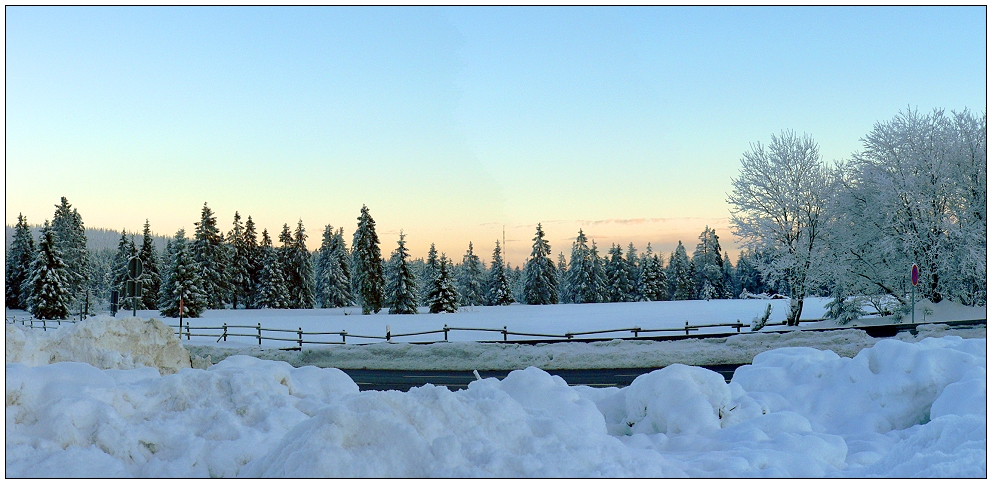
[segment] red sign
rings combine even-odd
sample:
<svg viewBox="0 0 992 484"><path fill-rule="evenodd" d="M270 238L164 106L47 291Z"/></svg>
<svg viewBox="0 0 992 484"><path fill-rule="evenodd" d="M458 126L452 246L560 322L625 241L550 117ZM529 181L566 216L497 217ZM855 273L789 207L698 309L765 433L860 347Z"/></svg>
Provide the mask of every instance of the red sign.
<svg viewBox="0 0 992 484"><path fill-rule="evenodd" d="M919 281L919 269L917 265L913 264L911 271L911 278L912 284L913 286L917 286Z"/></svg>

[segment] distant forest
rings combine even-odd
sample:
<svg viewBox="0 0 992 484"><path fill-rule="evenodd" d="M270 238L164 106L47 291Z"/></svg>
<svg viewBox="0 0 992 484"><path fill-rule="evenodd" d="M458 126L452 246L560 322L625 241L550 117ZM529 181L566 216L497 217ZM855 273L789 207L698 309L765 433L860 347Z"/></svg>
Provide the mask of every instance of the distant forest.
<svg viewBox="0 0 992 484"><path fill-rule="evenodd" d="M86 249L94 251L105 249L116 250L121 236L121 232L116 230L99 228L86 228ZM157 251L162 252L165 250L167 240L169 237L153 234L154 245ZM14 230L13 226L5 225L5 251L10 248L13 240ZM33 239L38 240L42 225L29 225ZM141 232L128 233L135 237L136 242L140 245L141 237Z"/></svg>

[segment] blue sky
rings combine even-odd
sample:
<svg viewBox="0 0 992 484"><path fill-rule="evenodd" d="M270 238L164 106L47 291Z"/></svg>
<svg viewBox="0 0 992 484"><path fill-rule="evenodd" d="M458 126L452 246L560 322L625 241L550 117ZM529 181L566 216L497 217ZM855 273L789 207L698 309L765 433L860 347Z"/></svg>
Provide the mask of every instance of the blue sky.
<svg viewBox="0 0 992 484"><path fill-rule="evenodd" d="M415 256L423 256L431 242L458 260L471 240L485 260L505 225L510 262L520 264L528 253L535 223L544 222L554 252L567 251L579 227L596 239L603 253L614 242L670 252L678 239L693 247L704 225L715 226L725 248L735 253L725 200L744 150L786 128L813 135L827 161L848 157L876 122L907 108L986 109L986 7L927 7L339 8L172 8L6 7L6 224L12 224L20 211L34 224L50 218L59 196L68 196L88 226L138 230L147 217L154 231L169 235L182 226L191 231L205 200L217 213L221 228L228 229L235 210L273 232L302 218L315 244L325 223L353 232L361 204L369 205L387 253L402 229Z"/></svg>

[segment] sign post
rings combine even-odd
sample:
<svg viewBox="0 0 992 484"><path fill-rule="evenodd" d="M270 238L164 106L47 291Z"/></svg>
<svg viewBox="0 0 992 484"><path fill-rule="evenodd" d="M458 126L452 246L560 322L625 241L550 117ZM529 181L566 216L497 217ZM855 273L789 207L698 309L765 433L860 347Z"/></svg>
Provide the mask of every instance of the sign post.
<svg viewBox="0 0 992 484"><path fill-rule="evenodd" d="M918 284L919 280L919 269L917 265L913 263L911 270L912 293L911 302L912 318L912 322L915 326L915 289Z"/></svg>
<svg viewBox="0 0 992 484"><path fill-rule="evenodd" d="M126 285L127 292L127 296L131 298L133 314L131 315L136 317L136 309L138 298L140 298L142 290L140 281L138 281L143 271L142 261L137 257L131 257L128 262L128 276L129 278Z"/></svg>

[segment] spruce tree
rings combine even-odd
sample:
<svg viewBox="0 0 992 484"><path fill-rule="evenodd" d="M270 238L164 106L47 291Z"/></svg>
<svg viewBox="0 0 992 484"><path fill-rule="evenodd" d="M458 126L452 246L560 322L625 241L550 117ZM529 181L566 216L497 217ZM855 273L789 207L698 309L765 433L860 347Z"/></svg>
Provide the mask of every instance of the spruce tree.
<svg viewBox="0 0 992 484"><path fill-rule="evenodd" d="M260 256L256 228L255 224L249 215L245 223L242 240L247 278L244 285L244 303L246 308L255 308L256 304L255 300L256 288L258 284L261 267Z"/></svg>
<svg viewBox="0 0 992 484"><path fill-rule="evenodd" d="M224 243L223 237L217 226L216 218L205 202L201 212L201 220L195 224L196 228L191 248L193 257L197 262L201 271L202 288L207 297L207 307L211 309L223 309L229 292L227 268L230 258L229 250Z"/></svg>
<svg viewBox="0 0 992 484"><path fill-rule="evenodd" d="M330 301L331 307L344 307L353 304L353 297L351 289L351 257L345 244L343 233L343 228L339 228L335 234L331 244L332 264L331 262L329 280L331 281L330 296Z"/></svg>
<svg viewBox="0 0 992 484"><path fill-rule="evenodd" d="M298 225L294 233L288 252L286 272L287 276L287 286L289 290L289 299L290 307L296 309L310 309L314 307L315 301L314 290L313 261L312 256L305 244L306 236L302 220L299 220Z"/></svg>
<svg viewBox="0 0 992 484"><path fill-rule="evenodd" d="M566 303L570 301L570 290L567 265L563 252L559 252L558 260L556 270L556 281L558 282L559 296L559 301Z"/></svg>
<svg viewBox="0 0 992 484"><path fill-rule="evenodd" d="M724 282L724 275L723 260L721 256L721 249L718 238L714 230L706 226L704 230L699 237L700 241L697 245L692 258L692 263L695 270L693 275L696 293L703 299L721 298L726 297L728 292Z"/></svg>
<svg viewBox="0 0 992 484"><path fill-rule="evenodd" d="M363 314L379 313L383 305L383 289L385 284L378 237L375 231L375 223L370 215L367 207L363 205L358 221L358 227L355 233L352 248L353 263L352 270L353 286L362 305Z"/></svg>
<svg viewBox="0 0 992 484"><path fill-rule="evenodd" d="M479 257L473 253L473 244L470 242L467 252L463 257L462 267L457 279L457 289L460 294L460 306L477 306L484 305L485 301L482 281L484 269L484 267Z"/></svg>
<svg viewBox="0 0 992 484"><path fill-rule="evenodd" d="M639 259L635 248L632 242L629 243L625 261L628 269L628 278L631 290L629 296L629 301L640 301L644 300L643 293L643 289L641 285L640 269L638 265Z"/></svg>
<svg viewBox="0 0 992 484"><path fill-rule="evenodd" d="M550 246L546 240L544 232L539 222L537 228L531 255L525 264L524 275L524 299L527 304L537 305L558 304L558 289L555 275L556 269L554 263L550 258Z"/></svg>
<svg viewBox="0 0 992 484"><path fill-rule="evenodd" d="M242 224L240 213L235 211L232 229L227 233L227 245L229 249L230 260L227 270L230 291L229 296L233 309L237 309L238 303L246 304L246 298L249 291L250 281L249 264L249 250L246 239L245 228Z"/></svg>
<svg viewBox="0 0 992 484"><path fill-rule="evenodd" d="M28 309L34 317L44 319L66 319L69 313L70 295L68 291L69 279L69 274L59 249L56 235L46 219L41 233L38 250L30 267Z"/></svg>
<svg viewBox="0 0 992 484"><path fill-rule="evenodd" d="M629 272L627 264L623 257L622 249L618 244L613 244L608 252L610 257L605 269L608 286L606 294L606 300L610 302L627 302L631 301L632 285L629 279Z"/></svg>
<svg viewBox="0 0 992 484"><path fill-rule="evenodd" d="M497 240L493 254L493 258L488 277L488 281L487 296L489 305L500 306L510 305L514 300L507 273L503 260L499 241Z"/></svg>
<svg viewBox="0 0 992 484"><path fill-rule="evenodd" d="M392 254L388 266L388 273L386 291L387 303L391 314L417 314L416 285L415 277L408 262L409 253L405 245L405 235L401 230L397 248Z"/></svg>
<svg viewBox="0 0 992 484"><path fill-rule="evenodd" d="M266 230L262 231L262 242L259 249L260 254L261 266L256 298L257 307L278 309L283 308L288 308L289 304L287 296L288 291L284 275L284 270L279 257Z"/></svg>
<svg viewBox="0 0 992 484"><path fill-rule="evenodd" d="M34 241L24 216L19 213L11 246L6 254L5 267L5 306L10 309L27 309L27 298L29 290L22 291L22 285L26 290L30 287L27 283L30 277L30 267L35 255Z"/></svg>
<svg viewBox="0 0 992 484"><path fill-rule="evenodd" d="M65 197L61 197L60 204L55 206L56 210L52 220L51 228L54 233L54 238L62 255L66 268L67 277L66 288L70 295L71 304L81 302L88 284L88 264L89 256L86 246L87 240L83 223L80 215L76 209L72 208Z"/></svg>
<svg viewBox="0 0 992 484"><path fill-rule="evenodd" d="M147 218L143 228L143 234L142 245L140 250L138 256L142 263L142 275L139 277L142 282L142 303L144 308L151 309L157 308L157 301L161 282L161 278L159 272L159 258L154 246L154 241L151 234L149 222Z"/></svg>
<svg viewBox="0 0 992 484"><path fill-rule="evenodd" d="M578 303L595 302L595 292L593 276L593 267L590 250L587 243L588 240L581 229L572 245L572 249L567 274L566 291L562 302L571 303Z"/></svg>
<svg viewBox="0 0 992 484"><path fill-rule="evenodd" d="M109 289L118 291L121 307L123 309L132 309L133 300L127 297L126 284L129 278L128 263L132 257L138 256L138 252L134 242L133 236L129 237L126 232L126 230L122 230L116 254L115 254L109 275L110 279ZM138 309L143 307L140 300Z"/></svg>
<svg viewBox="0 0 992 484"><path fill-rule="evenodd" d="M644 299L648 301L658 301L667 299L666 279L664 275L661 262L657 255L653 253L650 242L648 244L645 253L642 257L640 265L641 287Z"/></svg>
<svg viewBox="0 0 992 484"><path fill-rule="evenodd" d="M694 284L691 265L683 245L680 240L675 250L670 257L670 261L667 273L669 286L672 296L672 300L686 300L693 299Z"/></svg>
<svg viewBox="0 0 992 484"><path fill-rule="evenodd" d="M440 259L439 266L426 301L429 308L429 312L435 314L443 312L453 313L457 312L458 304L458 295L454 287L452 275L450 273L450 264L443 253Z"/></svg>
<svg viewBox="0 0 992 484"><path fill-rule="evenodd" d="M729 257L729 255L725 250L723 258L723 278L725 290L725 298L736 298L740 293L737 282L734 268Z"/></svg>
<svg viewBox="0 0 992 484"><path fill-rule="evenodd" d="M605 262L599 255L596 243L594 239L590 248L590 259L592 271L592 292L593 300L589 302L603 302L607 291L607 281L605 271Z"/></svg>
<svg viewBox="0 0 992 484"><path fill-rule="evenodd" d="M437 252L434 243L431 243L426 261L418 279L421 290L421 295L420 299L426 306L426 302L432 289L432 285L437 275L440 265Z"/></svg>
<svg viewBox="0 0 992 484"><path fill-rule="evenodd" d="M333 273L332 264L335 262L333 256L332 247L334 236L333 227L328 224L325 227L322 237L321 245L317 252L314 263L315 283L315 295L317 303L321 308L328 308L333 307L330 301L331 291L334 284L330 277Z"/></svg>
<svg viewBox="0 0 992 484"><path fill-rule="evenodd" d="M160 288L158 306L162 315L166 317L178 317L180 312L180 304L182 304L182 313L183 317L195 318L200 316L207 307L207 296L203 289L201 276L202 272L198 263L192 255L192 251L184 230L180 228L171 241L167 251L170 255L167 263L169 276L165 280Z"/></svg>

